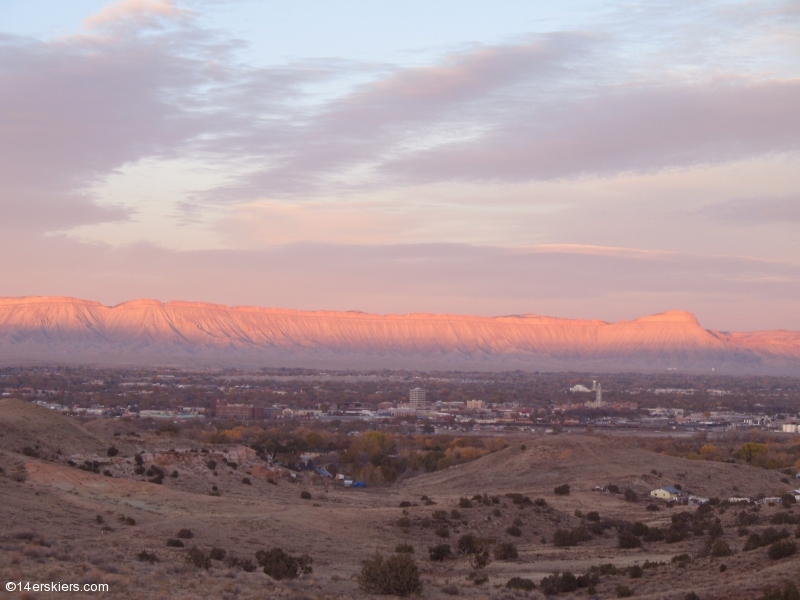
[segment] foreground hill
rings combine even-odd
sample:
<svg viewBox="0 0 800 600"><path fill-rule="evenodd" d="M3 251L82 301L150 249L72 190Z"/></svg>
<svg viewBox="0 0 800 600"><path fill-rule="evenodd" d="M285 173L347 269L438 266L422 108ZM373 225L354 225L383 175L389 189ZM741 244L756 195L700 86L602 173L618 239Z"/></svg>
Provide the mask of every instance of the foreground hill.
<svg viewBox="0 0 800 600"><path fill-rule="evenodd" d="M768 548L747 546L752 537L783 529L794 545L798 508L715 506L708 511L654 504L644 494L653 487L675 482L701 494L777 494L788 489L782 473L741 465L686 460L649 453L624 440L594 436L517 436L508 448L459 467L421 475L388 487L346 488L306 472L271 482L258 474L267 465L253 454L237 459L236 469L219 458L213 468L205 460L238 450L235 446L206 444L190 438L153 435L136 418L80 424L77 420L18 401L0 402L0 565L6 582L54 582L109 585L109 598L191 600L199 598L366 600L377 596L359 591L357 579L363 561L378 552L389 558L399 546L412 554L422 576L422 600L549 599L542 581L556 571L581 575L602 564L590 596L585 588L563 598L621 598L620 589L629 588L637 599L678 600L693 592L704 600L761 600L763 587L795 580L800 568L800 554L771 559ZM294 580L274 580L254 566L258 551L274 548L313 558L313 572ZM458 552L464 535L492 548L490 564L478 570L471 555ZM590 491L597 482L636 490L640 499ZM60 453L25 454L17 449L21 442L58 445ZM516 592L505 587L513 578L528 578L537 585L532 592ZM620 532L634 529L638 523L637 545L620 547ZM580 541L566 545L555 542L560 532L583 531ZM430 549L443 545L453 550L449 559L432 561ZM159 485L147 472L160 466L170 472ZM555 495L554 484L569 483L570 495ZM80 468L87 460L100 463L100 473ZM136 453L140 453L146 472L135 474ZM47 594L11 594L8 598L44 598ZM728 552L710 554L712 544L723 543ZM98 594L74 592L70 598L97 598ZM120 453L110 458L105 450L113 443Z"/></svg>
<svg viewBox="0 0 800 600"><path fill-rule="evenodd" d="M596 320L576 320L528 315L489 317L421 314L375 315L357 312L307 311L226 306L198 303L137 300L110 307L91 301L53 297L0 298L0 361L6 364L33 361L110 364L193 364L199 366L216 364L374 367L479 368L654 370L672 368L728 372L800 373L800 332L776 331L770 332L726 333L704 329L690 312L673 311L614 324Z"/></svg>

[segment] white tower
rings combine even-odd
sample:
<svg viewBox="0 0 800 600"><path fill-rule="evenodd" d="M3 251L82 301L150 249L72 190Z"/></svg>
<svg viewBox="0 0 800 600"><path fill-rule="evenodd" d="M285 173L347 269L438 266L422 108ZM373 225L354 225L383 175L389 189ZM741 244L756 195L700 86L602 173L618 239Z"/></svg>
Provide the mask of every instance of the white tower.
<svg viewBox="0 0 800 600"><path fill-rule="evenodd" d="M602 388L601 384L597 383L596 390L596 404L598 405L602 405L603 400L602 399Z"/></svg>

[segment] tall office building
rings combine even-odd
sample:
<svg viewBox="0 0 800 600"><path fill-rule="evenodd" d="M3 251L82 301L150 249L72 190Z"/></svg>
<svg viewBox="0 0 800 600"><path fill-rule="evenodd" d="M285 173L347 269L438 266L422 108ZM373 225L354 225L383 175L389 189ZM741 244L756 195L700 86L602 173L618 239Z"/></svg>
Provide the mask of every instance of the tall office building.
<svg viewBox="0 0 800 600"><path fill-rule="evenodd" d="M426 393L424 389L416 387L410 390L409 399L410 404L414 406L419 406L425 403Z"/></svg>

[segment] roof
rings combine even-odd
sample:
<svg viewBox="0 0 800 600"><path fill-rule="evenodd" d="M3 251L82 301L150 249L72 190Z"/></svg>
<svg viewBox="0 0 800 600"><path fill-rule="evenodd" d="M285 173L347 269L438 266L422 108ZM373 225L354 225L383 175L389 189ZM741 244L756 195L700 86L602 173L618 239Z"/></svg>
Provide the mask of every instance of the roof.
<svg viewBox="0 0 800 600"><path fill-rule="evenodd" d="M672 486L665 486L661 488L660 489L670 493L673 494L682 494L681 490L678 489Z"/></svg>

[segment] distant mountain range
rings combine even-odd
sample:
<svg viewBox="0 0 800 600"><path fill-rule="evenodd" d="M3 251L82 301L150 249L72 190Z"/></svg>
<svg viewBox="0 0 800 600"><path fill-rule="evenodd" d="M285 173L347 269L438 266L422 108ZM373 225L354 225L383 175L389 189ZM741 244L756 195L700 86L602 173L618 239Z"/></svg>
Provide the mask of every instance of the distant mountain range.
<svg viewBox="0 0 800 600"><path fill-rule="evenodd" d="M669 369L744 374L800 374L800 331L724 332L704 329L690 312L675 311L614 323L524 315L489 317L428 314L378 315L356 312L311 311L227 306L201 303L134 300L110 308L97 302L61 297L0 298L0 364L58 364L275 367L459 369L547 371L551 370L662 371Z"/></svg>

